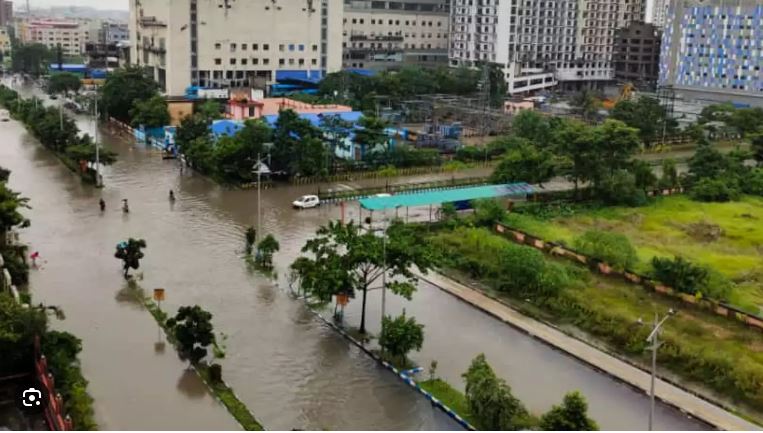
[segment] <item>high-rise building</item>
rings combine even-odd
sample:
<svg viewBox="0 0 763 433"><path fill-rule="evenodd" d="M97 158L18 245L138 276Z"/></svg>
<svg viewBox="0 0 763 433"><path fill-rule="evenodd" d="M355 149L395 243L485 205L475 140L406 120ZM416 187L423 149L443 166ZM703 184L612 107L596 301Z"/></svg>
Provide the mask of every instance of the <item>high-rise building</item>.
<svg viewBox="0 0 763 433"><path fill-rule="evenodd" d="M98 34L98 42L104 44L115 44L124 41L129 41L130 34L127 23L121 23L104 21L100 23L100 28Z"/></svg>
<svg viewBox="0 0 763 433"><path fill-rule="evenodd" d="M513 2L494 0L453 0L451 8L451 34L450 59L451 65L477 66L483 62L498 64L503 68L510 94L520 94L559 85L564 89L574 90L586 87L596 87L614 79L614 66L613 59L615 30L635 21L644 21L645 6L642 0L595 0L582 2L575 0L517 0Z"/></svg>
<svg viewBox="0 0 763 433"><path fill-rule="evenodd" d="M342 26L343 0L130 0L130 22L131 63L148 68L165 91L171 95L182 95L189 86L226 88L271 83L280 77L313 79L342 68Z"/></svg>
<svg viewBox="0 0 763 433"><path fill-rule="evenodd" d="M382 0L345 0L343 34L343 66L349 68L359 68L375 70L393 69L406 65L435 66L448 64L449 19L449 0L398 0L394 1Z"/></svg>
<svg viewBox="0 0 763 433"><path fill-rule="evenodd" d="M669 0L653 0L653 4L651 12L651 24L655 25L658 29L662 29L665 25L666 16L668 9L669 4Z"/></svg>
<svg viewBox="0 0 763 433"><path fill-rule="evenodd" d="M661 31L652 24L640 22L634 22L629 25L616 31L614 60L615 68L615 78L620 81L627 81L653 87L656 83L658 78L661 36Z"/></svg>
<svg viewBox="0 0 763 433"><path fill-rule="evenodd" d="M758 0L678 0L672 2L669 8L662 40L659 83L664 86L672 86L676 93L683 96L720 101L732 100L763 105L763 34L760 29L763 19L763 4Z"/></svg>
<svg viewBox="0 0 763 433"><path fill-rule="evenodd" d="M79 56L83 53L85 44L89 39L90 35L86 27L75 21L66 21L50 19L33 19L29 20L21 20L16 22L16 35L22 43L37 43L45 45L51 50L57 50L59 46L64 56L70 56L75 57Z"/></svg>
<svg viewBox="0 0 763 433"><path fill-rule="evenodd" d="M13 2L9 0L0 0L0 26L7 26L13 23Z"/></svg>

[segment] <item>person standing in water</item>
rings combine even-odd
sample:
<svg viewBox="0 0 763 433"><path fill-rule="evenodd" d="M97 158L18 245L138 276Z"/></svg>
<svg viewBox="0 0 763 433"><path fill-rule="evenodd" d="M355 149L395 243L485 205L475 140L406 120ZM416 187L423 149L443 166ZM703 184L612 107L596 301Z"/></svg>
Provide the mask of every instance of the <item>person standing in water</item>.
<svg viewBox="0 0 763 433"><path fill-rule="evenodd" d="M103 212L105 211L106 204L102 197L99 201L100 211Z"/></svg>
<svg viewBox="0 0 763 433"><path fill-rule="evenodd" d="M122 207L123 213L129 213L129 208L128 201L127 199L123 199L123 205Z"/></svg>
<svg viewBox="0 0 763 433"><path fill-rule="evenodd" d="M169 193L169 200L172 202L176 201L175 200L175 195L173 190L170 190Z"/></svg>

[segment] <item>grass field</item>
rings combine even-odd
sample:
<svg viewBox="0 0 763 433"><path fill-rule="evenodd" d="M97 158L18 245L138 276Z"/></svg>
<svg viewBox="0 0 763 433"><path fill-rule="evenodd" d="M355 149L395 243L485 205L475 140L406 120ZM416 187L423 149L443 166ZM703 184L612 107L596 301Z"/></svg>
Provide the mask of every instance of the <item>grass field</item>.
<svg viewBox="0 0 763 433"><path fill-rule="evenodd" d="M465 395L460 391L454 388L448 383L440 379L436 379L419 382L419 386L434 396L464 419L474 426L476 426L475 422L468 407Z"/></svg>
<svg viewBox="0 0 763 433"><path fill-rule="evenodd" d="M759 312L763 304L763 198L745 197L740 202L720 203L705 203L693 201L684 196L662 197L650 205L637 208L610 208L582 211L571 216L558 217L548 221L536 219L530 216L513 214L508 217L507 224L549 240L562 241L572 246L576 237L590 229L613 231L626 235L637 249L639 262L635 270L645 273L649 271L649 264L653 256L682 256L696 263L707 265L732 280L736 285L728 301L754 312Z"/></svg>

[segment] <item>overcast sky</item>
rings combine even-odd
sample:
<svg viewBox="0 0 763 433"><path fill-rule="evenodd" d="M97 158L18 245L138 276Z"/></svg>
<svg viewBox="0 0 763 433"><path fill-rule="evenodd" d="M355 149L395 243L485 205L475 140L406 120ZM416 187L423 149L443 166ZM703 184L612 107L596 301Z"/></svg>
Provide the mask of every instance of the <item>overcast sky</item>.
<svg viewBox="0 0 763 433"><path fill-rule="evenodd" d="M128 10L128 0L30 0L30 5L33 7L64 6L88 6L103 9L117 9ZM17 7L25 5L26 0L13 0Z"/></svg>

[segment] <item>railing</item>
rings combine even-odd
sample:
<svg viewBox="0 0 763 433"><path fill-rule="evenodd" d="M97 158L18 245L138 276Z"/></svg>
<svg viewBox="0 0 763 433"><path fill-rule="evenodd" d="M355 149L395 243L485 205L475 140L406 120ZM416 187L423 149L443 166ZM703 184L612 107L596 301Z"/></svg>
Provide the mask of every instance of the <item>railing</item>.
<svg viewBox="0 0 763 433"><path fill-rule="evenodd" d="M39 335L35 339L35 374L38 381L44 389L48 399L47 405L44 411L44 416L50 431L66 431L73 430L73 424L69 415L63 416L65 410L61 394L55 391L55 380L52 374L48 371L48 367L46 358L41 352Z"/></svg>

